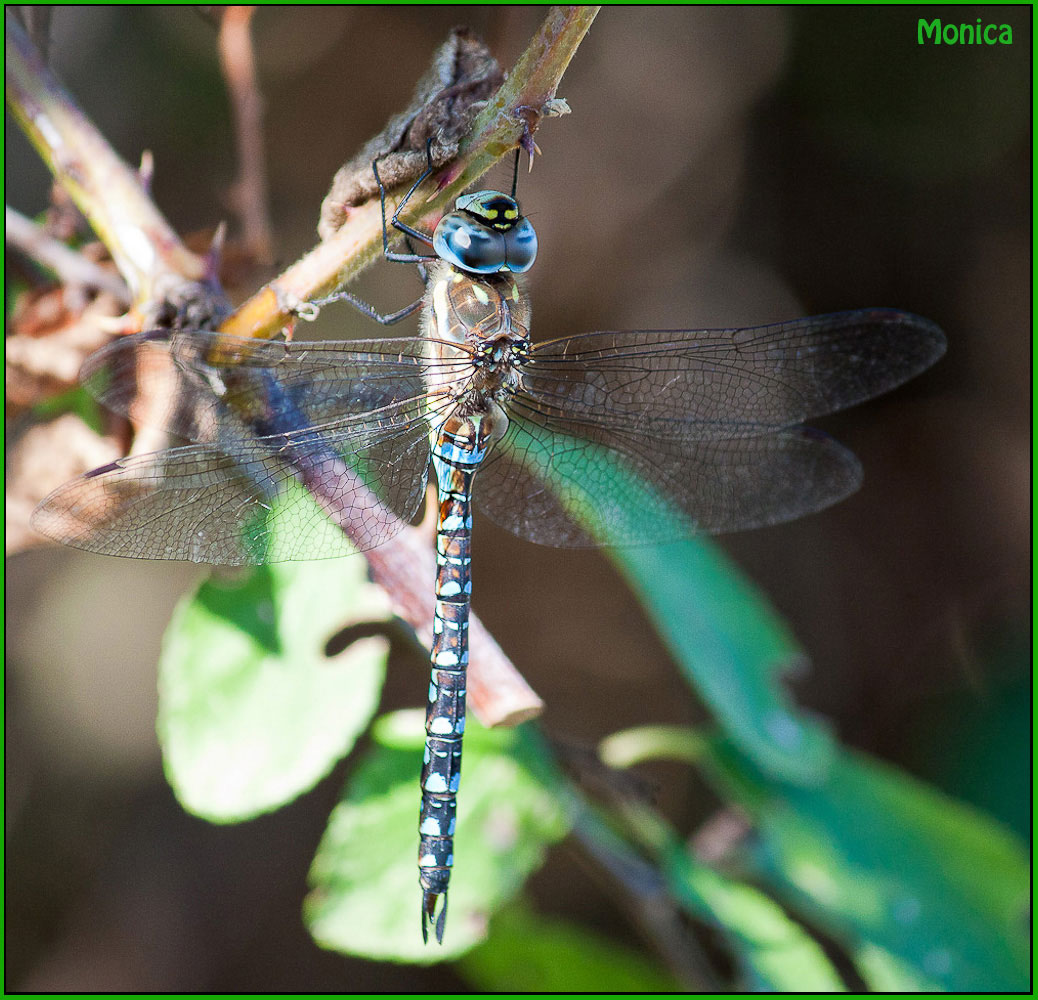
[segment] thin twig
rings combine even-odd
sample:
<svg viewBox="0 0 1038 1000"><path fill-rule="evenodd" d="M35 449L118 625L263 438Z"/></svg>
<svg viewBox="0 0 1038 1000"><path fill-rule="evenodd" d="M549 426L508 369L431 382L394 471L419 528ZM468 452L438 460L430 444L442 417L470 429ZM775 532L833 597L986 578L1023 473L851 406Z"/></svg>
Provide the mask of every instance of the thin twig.
<svg viewBox="0 0 1038 1000"><path fill-rule="evenodd" d="M244 243L251 257L266 268L273 264L273 239L268 210L269 206L262 127L263 102L256 75L251 32L251 21L255 8L251 6L229 6L224 10L219 33L219 48L220 60L231 98L240 173L231 190L232 202L242 221Z"/></svg>
<svg viewBox="0 0 1038 1000"><path fill-rule="evenodd" d="M574 789L573 794L577 803L573 833L584 847L623 887L633 901L633 913L671 971L687 989L694 992L718 993L720 981L699 944L692 936L681 919L679 907L675 901L663 873L636 851L606 824L591 805Z"/></svg>
<svg viewBox="0 0 1038 1000"><path fill-rule="evenodd" d="M53 9L52 5L18 5L16 9L20 20L24 25L33 44L39 52L44 63L49 63Z"/></svg>
<svg viewBox="0 0 1038 1000"><path fill-rule="evenodd" d="M205 261L188 250L149 198L137 173L117 155L91 121L85 116L40 57L19 22L8 9L5 19L6 82L8 104L23 130L56 178L69 194L111 254L145 320L154 306L189 294L188 287L206 279Z"/></svg>
<svg viewBox="0 0 1038 1000"><path fill-rule="evenodd" d="M5 206L5 241L54 273L63 284L106 291L114 297L124 306L131 304L126 284L118 275L104 268L50 236L44 229L9 206Z"/></svg>

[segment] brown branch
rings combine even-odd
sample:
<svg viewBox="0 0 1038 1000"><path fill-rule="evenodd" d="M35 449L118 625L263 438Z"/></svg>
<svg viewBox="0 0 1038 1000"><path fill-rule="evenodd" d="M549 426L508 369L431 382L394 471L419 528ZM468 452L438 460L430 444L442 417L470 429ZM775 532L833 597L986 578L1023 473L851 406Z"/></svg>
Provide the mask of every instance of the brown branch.
<svg viewBox="0 0 1038 1000"><path fill-rule="evenodd" d="M6 242L54 273L63 284L106 291L125 306L130 304L126 285L115 273L103 267L49 235L44 229L9 206L5 206L5 234Z"/></svg>
<svg viewBox="0 0 1038 1000"><path fill-rule="evenodd" d="M5 18L6 85L8 105L23 130L57 180L69 194L108 249L127 284L144 323L152 323L155 310L169 302L210 299L213 314L226 310L221 296L207 280L206 261L187 250L148 196L139 175L117 155L44 63L10 9Z"/></svg>
<svg viewBox="0 0 1038 1000"><path fill-rule="evenodd" d="M364 554L370 564L372 579L386 590L391 599L394 612L413 628L420 642L428 649L432 640L433 600L433 583L436 573L435 559L426 535L419 529L407 526L397 536ZM544 703L528 684L475 614L472 614L469 628L470 656L467 690L468 703L484 726L514 725L539 715Z"/></svg>
<svg viewBox="0 0 1038 1000"><path fill-rule="evenodd" d="M231 191L232 202L242 221L244 246L254 260L267 268L273 263L273 240L268 211L269 203L262 129L263 103L256 76L250 27L255 7L249 6L230 6L224 10L219 32L219 48L220 60L230 95L235 128L240 174Z"/></svg>
<svg viewBox="0 0 1038 1000"><path fill-rule="evenodd" d="M447 40L434 54L429 68L418 82L411 102L405 111L390 118L385 127L336 173L329 191L322 204L318 232L322 239L330 239L345 222L353 208L378 195L378 187L372 168L372 161L379 159L379 174L387 188L401 187L415 181L431 161L433 167L440 168L457 156L462 139L468 134L477 115L502 85L505 75L487 46L467 28L459 27L452 30Z"/></svg>

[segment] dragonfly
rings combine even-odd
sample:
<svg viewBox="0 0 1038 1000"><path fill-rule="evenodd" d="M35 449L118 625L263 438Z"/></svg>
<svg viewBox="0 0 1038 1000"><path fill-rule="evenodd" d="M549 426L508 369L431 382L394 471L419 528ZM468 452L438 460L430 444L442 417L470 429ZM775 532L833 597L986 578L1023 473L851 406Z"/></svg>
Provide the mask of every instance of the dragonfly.
<svg viewBox="0 0 1038 1000"><path fill-rule="evenodd" d="M427 285L420 302L385 317L344 291L338 294L387 325L420 309L420 336L337 342L255 341L202 330L156 330L120 338L88 359L81 379L100 402L129 415L139 392L173 401L152 419L191 444L119 460L57 488L34 511L32 526L62 543L106 555L236 565L332 556L320 526L330 519L359 551L379 546L415 519L426 495L431 467L437 490L435 605L419 823L419 873L422 939L444 937L465 721L473 498L483 514L523 538L550 546L653 544L697 533L713 534L777 524L827 507L851 494L861 483L861 465L849 450L803 421L838 411L893 389L928 368L945 351L945 336L930 320L889 308L864 309L746 328L591 332L535 343L531 338L531 306L523 278L537 257L537 235L512 194L488 189L462 195L430 234L401 222L402 209L433 170L431 161L387 221L386 196L376 164L386 259L417 264ZM390 230L403 235L409 252L390 250ZM156 369L156 352L169 360Z"/></svg>

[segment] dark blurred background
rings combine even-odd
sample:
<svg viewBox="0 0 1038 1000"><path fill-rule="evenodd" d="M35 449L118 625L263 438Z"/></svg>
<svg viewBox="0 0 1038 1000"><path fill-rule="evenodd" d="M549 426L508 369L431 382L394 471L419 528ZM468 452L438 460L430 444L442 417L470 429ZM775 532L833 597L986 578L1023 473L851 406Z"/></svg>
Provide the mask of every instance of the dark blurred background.
<svg viewBox="0 0 1038 1000"><path fill-rule="evenodd" d="M865 487L838 508L793 524L722 539L721 544L785 615L813 662L794 689L800 703L831 719L841 738L981 807L1028 838L1030 707L1031 9L1027 8L605 8L558 88L574 113L545 123L536 138L544 153L518 191L542 247L531 278L535 338L602 329L748 325L840 309L888 305L930 316L948 332L947 358L907 387L823 424L863 459ZM322 952L307 937L299 914L308 864L351 762L290 808L238 827L213 827L182 812L164 782L155 733L155 666L163 625L198 568L117 560L45 547L8 560L6 988L17 991L455 991L470 988L452 969L381 966ZM542 10L510 7L272 8L260 9L255 24L279 265L288 264L314 243L319 205L335 169L408 102L415 83L452 24L469 23L510 67L539 23ZM478 522L475 608L548 704L543 722L552 736L589 745L621 726L706 719L608 561L597 554L540 549ZM233 217L224 196L237 167L212 25L188 8L55 8L52 63L87 113L128 161L155 153L154 199L182 234ZM536 906L639 946L608 882L564 844L530 885ZM682 830L694 830L719 804L683 767L647 771L662 807ZM30 216L46 207L49 176L8 118L7 202ZM920 17L1012 25L1012 45L919 46L916 21ZM378 264L356 289L386 311L411 300L420 286L410 270ZM421 703L425 665L404 654L393 660L384 708ZM345 306L322 314L320 336L378 336Z"/></svg>

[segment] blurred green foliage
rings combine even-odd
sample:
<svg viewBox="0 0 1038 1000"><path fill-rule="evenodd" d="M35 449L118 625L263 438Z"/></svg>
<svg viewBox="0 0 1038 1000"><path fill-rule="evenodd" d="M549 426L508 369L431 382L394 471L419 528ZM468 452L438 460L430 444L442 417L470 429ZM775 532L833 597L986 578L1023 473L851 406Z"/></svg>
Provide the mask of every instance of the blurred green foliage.
<svg viewBox="0 0 1038 1000"><path fill-rule="evenodd" d="M360 622L385 621L389 616L386 595L367 580L363 561L355 559L268 565L228 579L211 578L180 604L167 630L160 659L158 728L168 780L186 809L213 822L236 822L282 806L313 786L349 751L370 720L381 692L388 641L379 635L360 639L333 659L324 654L327 641L345 625L340 608L349 607ZM349 596L342 601L328 599L329 594Z"/></svg>
<svg viewBox="0 0 1038 1000"><path fill-rule="evenodd" d="M394 713L378 720L372 731L374 744L356 770L319 846L310 877L314 887L304 908L307 923L319 944L367 957L428 963L461 955L485 937L490 916L518 892L527 876L543 862L545 848L568 832L565 781L555 773L543 745L531 728L487 730L470 722L466 731L464 796L460 796L455 851L462 860L451 880L447 928L442 947L422 944L416 868L417 766L424 743L424 713L414 710Z"/></svg>
<svg viewBox="0 0 1038 1000"><path fill-rule="evenodd" d="M745 862L768 889L845 946L873 990L1010 991L1025 987L1029 962L1029 871L1027 851L1015 836L990 819L892 768L848 751L840 752L825 783L812 787L774 781L724 740L716 742L710 764L718 783L750 816L756 833L744 849Z"/></svg>
<svg viewBox="0 0 1038 1000"><path fill-rule="evenodd" d="M74 413L94 432L100 434L103 429L103 409L91 395L81 386L76 386L66 391L35 405L32 410L34 418L41 420L51 420L65 413Z"/></svg>
<svg viewBox="0 0 1038 1000"><path fill-rule="evenodd" d="M783 669L803 656L787 628L758 592L717 550L700 540L617 550L615 556L687 678L715 711L716 734L645 728L609 742L606 759L623 766L654 758L682 759L712 783L720 796L749 817L751 831L720 867L698 860L685 843L689 831L675 831L649 807L621 799L610 806L592 805L562 772L535 726L489 731L469 725L447 933L442 948L422 945L415 868L417 776L423 738L420 712L396 712L377 721L314 859L304 917L318 944L373 959L430 963L478 951L461 966L477 983L499 989L518 984L551 953L558 961L549 979L560 989L595 990L609 974L644 991L669 988L666 976L574 927L533 935L528 912L508 908L552 844L574 829L617 857L628 851L654 866L676 912L715 929L731 953L738 989L833 992L846 985L813 933L839 945L863 982L876 991L1025 989L1029 962L1027 852L1016 836L982 814L891 768L837 746L826 728L795 709L781 683ZM231 821L272 809L309 789L350 749L377 709L387 648L383 640L367 637L329 660L324 643L343 624L387 621L387 606L357 559L267 567L236 583L207 582L180 608L167 634L161 669L160 731L171 781L186 808L215 821ZM520 974L515 957L518 933L531 965ZM342 623L339 607L352 608L351 622Z"/></svg>
<svg viewBox="0 0 1038 1000"><path fill-rule="evenodd" d="M530 906L521 901L502 910L494 920L492 936L466 953L459 963L459 970L476 989L489 993L579 993L594 992L627 994L680 992L681 984L663 973L657 965L641 954L573 924L536 913Z"/></svg>

